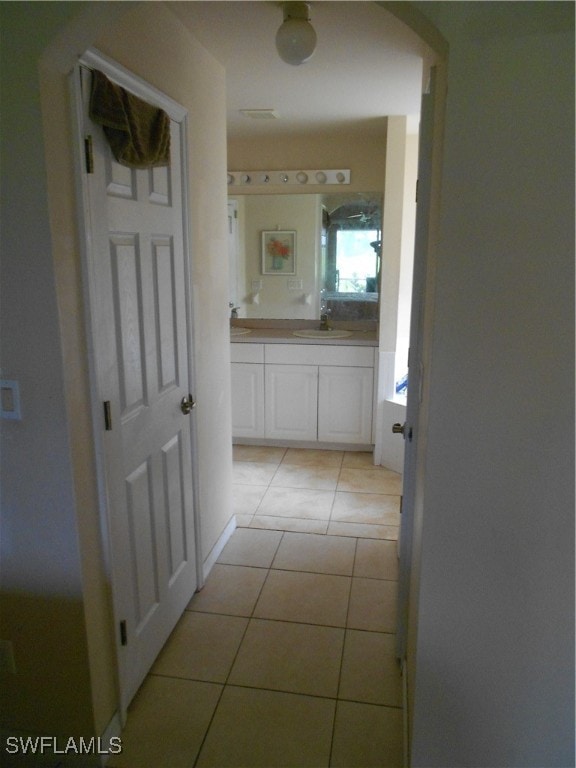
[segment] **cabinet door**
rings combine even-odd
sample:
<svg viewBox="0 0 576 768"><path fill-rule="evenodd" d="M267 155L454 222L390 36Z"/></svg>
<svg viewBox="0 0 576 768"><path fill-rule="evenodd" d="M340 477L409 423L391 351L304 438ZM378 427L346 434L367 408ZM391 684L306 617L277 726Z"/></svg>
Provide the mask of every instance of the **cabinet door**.
<svg viewBox="0 0 576 768"><path fill-rule="evenodd" d="M269 438L299 440L317 440L318 366L294 365L265 365L265 436Z"/></svg>
<svg viewBox="0 0 576 768"><path fill-rule="evenodd" d="M264 437L264 366L260 364L238 363L231 363L232 412L232 429L233 437Z"/></svg>
<svg viewBox="0 0 576 768"><path fill-rule="evenodd" d="M319 370L319 396L318 437L319 441L362 444L370 444L372 440L373 378L373 368L321 366Z"/></svg>

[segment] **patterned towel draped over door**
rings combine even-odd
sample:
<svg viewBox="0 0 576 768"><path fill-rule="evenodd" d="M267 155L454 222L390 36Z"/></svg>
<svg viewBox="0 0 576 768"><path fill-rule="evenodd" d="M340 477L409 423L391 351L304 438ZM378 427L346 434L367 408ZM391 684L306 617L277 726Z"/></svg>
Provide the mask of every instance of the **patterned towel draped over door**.
<svg viewBox="0 0 576 768"><path fill-rule="evenodd" d="M90 103L90 118L102 125L115 159L123 165L134 168L145 168L157 166L167 166L170 162L170 119L166 112L143 101L111 81L101 72L94 70L92 74L92 83Z"/></svg>

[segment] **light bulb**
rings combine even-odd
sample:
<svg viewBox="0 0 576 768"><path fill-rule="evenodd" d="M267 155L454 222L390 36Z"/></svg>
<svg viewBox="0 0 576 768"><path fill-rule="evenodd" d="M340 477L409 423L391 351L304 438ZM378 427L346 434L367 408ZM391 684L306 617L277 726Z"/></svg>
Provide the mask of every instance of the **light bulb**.
<svg viewBox="0 0 576 768"><path fill-rule="evenodd" d="M284 22L279 28L276 35L276 46L279 54L283 61L292 65L299 65L310 59L315 50L317 37L314 29L308 20L308 4L298 2L290 3L284 5Z"/></svg>

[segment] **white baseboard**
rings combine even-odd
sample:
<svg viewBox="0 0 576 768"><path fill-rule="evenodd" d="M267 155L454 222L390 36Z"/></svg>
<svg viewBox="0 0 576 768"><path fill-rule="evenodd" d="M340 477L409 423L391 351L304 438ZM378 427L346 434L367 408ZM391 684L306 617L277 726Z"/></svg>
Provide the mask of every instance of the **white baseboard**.
<svg viewBox="0 0 576 768"><path fill-rule="evenodd" d="M116 711L102 735L102 742L106 744L117 743L121 736L122 728L122 724L120 716ZM101 766L104 768L108 763L110 755L102 756ZM110 739L115 739L112 743Z"/></svg>
<svg viewBox="0 0 576 768"><path fill-rule="evenodd" d="M204 581L206 580L212 568L232 534L236 528L236 517L233 515L206 559L203 564L203 573Z"/></svg>
<svg viewBox="0 0 576 768"><path fill-rule="evenodd" d="M316 441L291 440L285 439L255 438L233 437L233 445L259 446L310 449L317 449L341 451L354 452L372 452L375 446L370 443L362 444L358 443L339 443Z"/></svg>

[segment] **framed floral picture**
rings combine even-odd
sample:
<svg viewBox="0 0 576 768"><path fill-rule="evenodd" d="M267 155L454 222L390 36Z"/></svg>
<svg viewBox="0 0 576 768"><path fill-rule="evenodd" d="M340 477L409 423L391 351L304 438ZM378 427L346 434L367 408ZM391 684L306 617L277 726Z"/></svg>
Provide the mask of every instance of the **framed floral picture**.
<svg viewBox="0 0 576 768"><path fill-rule="evenodd" d="M284 274L296 274L296 231L262 231L262 274L277 275Z"/></svg>

